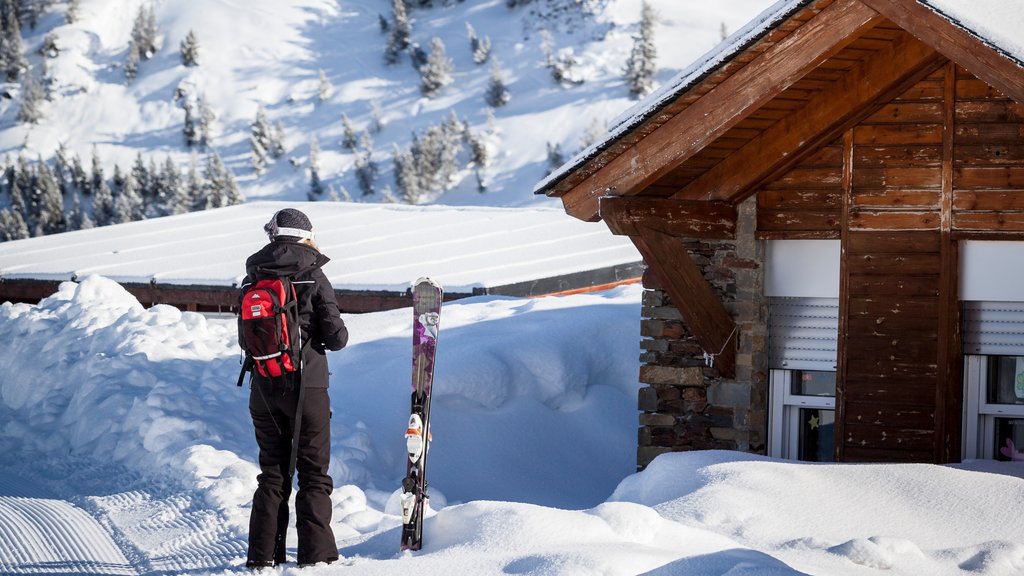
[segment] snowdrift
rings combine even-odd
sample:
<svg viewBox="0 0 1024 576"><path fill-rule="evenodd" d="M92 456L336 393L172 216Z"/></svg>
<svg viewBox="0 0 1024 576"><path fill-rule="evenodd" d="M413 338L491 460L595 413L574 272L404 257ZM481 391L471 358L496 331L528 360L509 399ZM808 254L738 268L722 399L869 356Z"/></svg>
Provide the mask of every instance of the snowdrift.
<svg viewBox="0 0 1024 576"><path fill-rule="evenodd" d="M540 299L477 298L446 304L442 318L431 478L434 513L427 521L424 551L400 555L393 494L403 471L403 438L411 361L408 310L345 317L353 336L349 347L332 355L334 527L343 561L304 570L300 574L510 574L863 575L868 573L1007 576L1024 572L1024 521L1017 510L1024 497L1024 464L985 462L957 466L804 464L721 451L661 455L642 473L633 474L639 287L626 287L599 294ZM233 387L238 368L233 319L209 318L160 306L147 309L115 283L96 276L66 284L38 306L0 305L0 329L7 337L0 354L0 527L1 573L136 574L234 574L242 571L249 501L255 484L255 444L245 409L246 391ZM292 564L276 570L278 574L300 573Z"/></svg>

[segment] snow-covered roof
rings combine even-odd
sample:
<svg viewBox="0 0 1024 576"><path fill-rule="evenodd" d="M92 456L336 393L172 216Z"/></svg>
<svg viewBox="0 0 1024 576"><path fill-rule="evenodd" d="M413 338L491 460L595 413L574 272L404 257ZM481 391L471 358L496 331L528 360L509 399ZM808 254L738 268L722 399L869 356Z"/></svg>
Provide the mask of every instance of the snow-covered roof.
<svg viewBox="0 0 1024 576"><path fill-rule="evenodd" d="M242 280L245 259L268 241L261 228L279 208L298 207L310 217L320 249L332 259L323 269L336 290L403 291L420 276L431 276L450 292L461 293L641 262L641 257L628 238L609 235L607 230L567 218L558 208L516 208L417 206L331 202L309 203L256 202L213 210L16 241L0 243L0 279L68 280L98 274L120 282L212 286L231 286Z"/></svg>
<svg viewBox="0 0 1024 576"><path fill-rule="evenodd" d="M656 114L681 95L771 31L778 24L809 4L812 0L779 0L717 46L613 121L607 135L584 150L539 182L533 189L536 194L544 193L571 173L595 158L623 136ZM960 0L916 0L964 30L992 49L1024 67L1024 40L1019 33L1024 27L1024 13L1018 0L973 0L967 3Z"/></svg>
<svg viewBox="0 0 1024 576"><path fill-rule="evenodd" d="M688 67L611 122L607 135L580 152L570 160L552 172L534 187L534 194L542 193L608 148L623 135L658 113L663 108L723 64L768 33L775 25L812 1L810 0L779 0L752 20L748 24L731 35Z"/></svg>

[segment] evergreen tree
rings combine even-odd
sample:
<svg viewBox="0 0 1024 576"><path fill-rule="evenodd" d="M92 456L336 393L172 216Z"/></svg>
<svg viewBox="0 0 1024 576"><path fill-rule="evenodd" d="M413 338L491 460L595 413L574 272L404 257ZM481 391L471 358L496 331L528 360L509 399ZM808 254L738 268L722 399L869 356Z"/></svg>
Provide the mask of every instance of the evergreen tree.
<svg viewBox="0 0 1024 576"><path fill-rule="evenodd" d="M238 188L233 175L224 165L219 155L214 152L207 155L207 160L205 172L205 184L207 203L207 208L218 208L241 203L245 200Z"/></svg>
<svg viewBox="0 0 1024 576"><path fill-rule="evenodd" d="M125 176L119 164L115 164L114 169L112 180L113 185L112 192L116 194L118 192L124 187L126 177Z"/></svg>
<svg viewBox="0 0 1024 576"><path fill-rule="evenodd" d="M194 115L193 108L193 104L190 98L186 98L183 107L185 114L183 133L186 146L191 147L199 144L200 139L199 130Z"/></svg>
<svg viewBox="0 0 1024 576"><path fill-rule="evenodd" d="M560 145L557 143L553 144L549 142L547 144L547 152L548 168L547 173L549 174L564 164L565 158Z"/></svg>
<svg viewBox="0 0 1024 576"><path fill-rule="evenodd" d="M114 200L110 189L105 181L101 181L99 186L93 189L92 211L93 219L96 226L105 226L115 222Z"/></svg>
<svg viewBox="0 0 1024 576"><path fill-rule="evenodd" d="M656 70L656 49L654 43L654 29L656 22L656 14L648 2L644 0L642 3L641 18L639 34L633 38L634 42L631 52L626 64L625 76L630 88L630 96L637 99L649 93L653 86L653 81Z"/></svg>
<svg viewBox="0 0 1024 576"><path fill-rule="evenodd" d="M310 188L307 195L310 201L314 201L322 199L325 192L319 173L319 145L315 136L311 139L310 147L309 160L310 182Z"/></svg>
<svg viewBox="0 0 1024 576"><path fill-rule="evenodd" d="M99 157L97 148L94 146L92 150L90 182L89 186L90 190L94 191L98 190L101 184L105 180L103 168Z"/></svg>
<svg viewBox="0 0 1024 576"><path fill-rule="evenodd" d="M205 186L199 174L197 154L193 152L190 161L189 169L185 185L185 193L188 199L188 205L189 211L194 211L205 210L207 207Z"/></svg>
<svg viewBox="0 0 1024 576"><path fill-rule="evenodd" d="M85 195L91 194L90 182L87 174L84 168L80 157L76 153L71 160L71 180L78 191Z"/></svg>
<svg viewBox="0 0 1024 576"><path fill-rule="evenodd" d="M38 54L46 58L56 58L59 54L60 51L57 42L57 36L55 33L51 32L44 36L42 44L38 50Z"/></svg>
<svg viewBox="0 0 1024 576"><path fill-rule="evenodd" d="M12 82L17 81L21 73L28 68L28 63L24 55L24 44L21 34L19 20L13 2L7 2L4 14L3 41L0 45L0 62L3 62L7 80Z"/></svg>
<svg viewBox="0 0 1024 576"><path fill-rule="evenodd" d="M199 98L198 103L199 117L198 144L204 149L210 147L212 143L213 123L216 119L215 115L209 106L205 98Z"/></svg>
<svg viewBox="0 0 1024 576"><path fill-rule="evenodd" d="M483 64L490 57L491 43L489 37L485 37L481 40L477 35L471 24L467 22L466 25L467 31L467 35L469 39L470 47L474 62L477 64Z"/></svg>
<svg viewBox="0 0 1024 576"><path fill-rule="evenodd" d="M286 154L284 127L282 123L279 121L274 124L271 136L270 147L269 152L272 158L279 159Z"/></svg>
<svg viewBox="0 0 1024 576"><path fill-rule="evenodd" d="M94 224L87 212L82 207L80 194L76 191L73 195L72 209L68 218L68 230L81 230L93 228Z"/></svg>
<svg viewBox="0 0 1024 576"><path fill-rule="evenodd" d="M129 82L135 79L137 76L140 59L140 54L138 44L133 40L129 42L128 51L124 67L125 75L126 78Z"/></svg>
<svg viewBox="0 0 1024 576"><path fill-rule="evenodd" d="M500 68L500 63L496 57L492 59L489 84L485 96L486 103L493 108L497 108L506 105L510 100L510 94L505 84L504 76Z"/></svg>
<svg viewBox="0 0 1024 576"><path fill-rule="evenodd" d="M368 133L364 131L362 139L362 150L357 152L355 162L356 175L358 184L364 196L373 194L375 191L375 183L378 173L378 167L372 156L372 143Z"/></svg>
<svg viewBox="0 0 1024 576"><path fill-rule="evenodd" d="M140 220L145 218L143 199L139 192L139 188L137 183L133 174L129 173L126 178L124 186L117 196L114 202L112 223L125 223Z"/></svg>
<svg viewBox="0 0 1024 576"><path fill-rule="evenodd" d="M420 180L416 170L415 162L411 151L407 150L400 150L397 144L393 144L393 150L394 174L397 187L404 201L409 204L417 204L423 199L423 191L420 185Z"/></svg>
<svg viewBox="0 0 1024 576"><path fill-rule="evenodd" d="M384 127L383 113L382 112L379 100L374 99L371 103L371 122L370 129L374 134L378 134Z"/></svg>
<svg viewBox="0 0 1024 576"><path fill-rule="evenodd" d="M22 80L22 104L17 115L17 120L24 123L35 124L43 117L41 107L44 97L42 88L35 78L31 71L26 71Z"/></svg>
<svg viewBox="0 0 1024 576"><path fill-rule="evenodd" d="M67 154L67 150L62 141L55 152L54 161L53 173L59 189L62 195L66 195L73 190L74 186L70 179L70 168Z"/></svg>
<svg viewBox="0 0 1024 576"><path fill-rule="evenodd" d="M80 0L68 0L67 7L65 15L66 22L69 24L73 24L77 21L79 13L80 5Z"/></svg>
<svg viewBox="0 0 1024 576"><path fill-rule="evenodd" d="M388 64L395 64L399 59L401 52L405 50L409 47L412 32L411 25L406 9L405 0L393 0L393 23L385 52L385 59Z"/></svg>
<svg viewBox="0 0 1024 576"><path fill-rule="evenodd" d="M138 57L142 60L147 60L153 57L157 50L157 43L159 32L156 22L155 13L152 6L140 6L135 19L131 33L131 39L136 47Z"/></svg>
<svg viewBox="0 0 1024 576"><path fill-rule="evenodd" d="M199 43L194 31L190 29L186 37L180 42L180 53L182 64L187 67L197 66L199 63Z"/></svg>
<svg viewBox="0 0 1024 576"><path fill-rule="evenodd" d="M333 86L322 69L319 70L318 85L318 100L322 102L326 101L330 96L333 91Z"/></svg>
<svg viewBox="0 0 1024 576"><path fill-rule="evenodd" d="M64 200L57 183L50 168L40 157L37 163L32 205L37 235L46 235L65 231L67 225L64 212Z"/></svg>
<svg viewBox="0 0 1024 576"><path fill-rule="evenodd" d="M160 215L176 215L188 212L191 207L187 188L182 181L181 175L177 167L168 155L165 159L160 175L161 184Z"/></svg>
<svg viewBox="0 0 1024 576"><path fill-rule="evenodd" d="M431 44L431 50L425 65L420 68L421 80L421 92L426 96L431 97L437 94L441 88L451 83L454 64L446 55L444 43L439 37L433 37Z"/></svg>
<svg viewBox="0 0 1024 576"><path fill-rule="evenodd" d="M261 175L265 172L269 162L268 157L268 152L271 147L271 127L263 107L259 105L256 116L250 127L251 166L257 175Z"/></svg>
<svg viewBox="0 0 1024 576"><path fill-rule="evenodd" d="M151 188L151 171L147 166L140 152L137 152L136 158L130 171L129 176L134 180L135 192L141 196L148 196ZM127 185L127 176L125 179L125 185Z"/></svg>
<svg viewBox="0 0 1024 576"><path fill-rule="evenodd" d="M358 143L358 141L354 126L352 124L347 114L342 113L343 138L341 144L346 149L354 151Z"/></svg>
<svg viewBox="0 0 1024 576"><path fill-rule="evenodd" d="M15 240L25 239L30 237L28 228L21 214L17 210L6 208L0 209L0 242Z"/></svg>

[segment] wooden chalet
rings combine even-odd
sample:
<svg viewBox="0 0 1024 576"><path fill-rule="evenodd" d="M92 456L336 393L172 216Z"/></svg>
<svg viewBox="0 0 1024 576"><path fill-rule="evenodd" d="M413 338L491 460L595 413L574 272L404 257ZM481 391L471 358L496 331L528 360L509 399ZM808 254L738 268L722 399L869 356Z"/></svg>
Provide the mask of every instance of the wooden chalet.
<svg viewBox="0 0 1024 576"><path fill-rule="evenodd" d="M1020 22L983 21L989 15L971 4L932 0L797 0L779 3L639 106L609 136L538 184L536 192L560 198L568 215L587 221L603 221L613 234L629 236L646 261L638 462L641 468L661 452L713 448L741 450L800 460L954 462L967 458L1024 459L1024 49L1019 47Z"/></svg>

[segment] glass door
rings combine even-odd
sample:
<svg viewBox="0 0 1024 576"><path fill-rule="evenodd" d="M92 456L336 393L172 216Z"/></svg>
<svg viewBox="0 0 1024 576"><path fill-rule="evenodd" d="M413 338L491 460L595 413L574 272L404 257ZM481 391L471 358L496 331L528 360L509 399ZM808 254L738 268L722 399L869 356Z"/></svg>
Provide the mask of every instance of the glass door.
<svg viewBox="0 0 1024 576"><path fill-rule="evenodd" d="M778 458L815 462L828 462L834 460L835 401L836 373L827 371L773 369L771 373L769 423L769 455Z"/></svg>
<svg viewBox="0 0 1024 576"><path fill-rule="evenodd" d="M964 459L986 459L1024 461L1024 356L971 355L965 358Z"/></svg>

